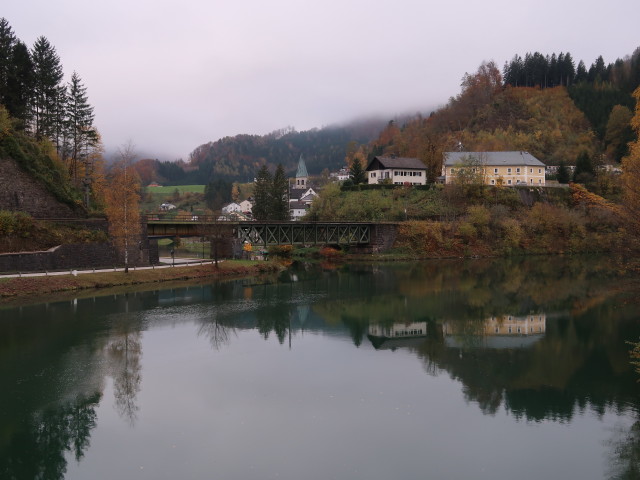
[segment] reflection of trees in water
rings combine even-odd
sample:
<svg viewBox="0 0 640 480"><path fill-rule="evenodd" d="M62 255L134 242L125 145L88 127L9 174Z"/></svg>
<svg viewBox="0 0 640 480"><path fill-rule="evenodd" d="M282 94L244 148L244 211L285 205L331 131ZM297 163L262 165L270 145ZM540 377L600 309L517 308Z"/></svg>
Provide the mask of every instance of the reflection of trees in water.
<svg viewBox="0 0 640 480"><path fill-rule="evenodd" d="M198 335L204 335L209 338L210 343L215 350L217 350L223 346L228 345L232 334L235 335L236 331L234 326L226 324L218 318L218 316L214 311L212 319L202 320L198 331Z"/></svg>
<svg viewBox="0 0 640 480"><path fill-rule="evenodd" d="M608 477L612 479L629 480L634 480L640 478L640 421L636 421L628 430L620 426L615 428L611 439L606 443L610 449L609 460L609 472Z"/></svg>
<svg viewBox="0 0 640 480"><path fill-rule="evenodd" d="M280 343L283 344L286 338L290 325L290 305L281 302L270 305L265 305L256 311L257 328L260 334L267 340L271 331L275 333Z"/></svg>
<svg viewBox="0 0 640 480"><path fill-rule="evenodd" d="M96 415L95 410L101 398L101 394L97 393L90 397L79 397L75 401L66 403L56 408L34 413L22 419L22 428L19 434L13 436L8 446L0 451L0 479L40 479L55 480L64 478L67 466L65 453L70 451L74 454L76 461L80 461L89 445L91 431L96 425Z"/></svg>
<svg viewBox="0 0 640 480"><path fill-rule="evenodd" d="M142 351L141 332L134 328L126 316L116 323L115 330L107 347L107 354L110 361L111 373L114 383L115 408L119 415L133 426L137 418L139 407L136 402L137 396L141 388L141 361Z"/></svg>

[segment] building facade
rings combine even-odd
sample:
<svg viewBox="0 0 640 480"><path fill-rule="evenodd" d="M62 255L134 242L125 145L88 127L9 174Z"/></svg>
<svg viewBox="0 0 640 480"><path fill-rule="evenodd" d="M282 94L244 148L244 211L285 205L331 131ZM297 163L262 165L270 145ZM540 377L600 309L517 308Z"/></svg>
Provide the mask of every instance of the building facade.
<svg viewBox="0 0 640 480"><path fill-rule="evenodd" d="M419 159L415 158L389 157L377 156L370 161L365 170L369 184L388 183L399 185L407 184L416 185L426 185L427 182L426 167Z"/></svg>
<svg viewBox="0 0 640 480"><path fill-rule="evenodd" d="M446 184L455 183L464 172L466 178L476 178L486 185L516 186L520 185L537 186L545 186L545 164L526 151L506 151L502 152L444 152L443 174Z"/></svg>

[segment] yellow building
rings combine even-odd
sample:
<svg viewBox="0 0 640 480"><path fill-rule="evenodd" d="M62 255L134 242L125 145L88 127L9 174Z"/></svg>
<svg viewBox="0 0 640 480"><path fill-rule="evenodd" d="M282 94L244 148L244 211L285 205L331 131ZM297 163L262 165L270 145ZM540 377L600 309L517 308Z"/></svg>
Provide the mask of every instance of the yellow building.
<svg viewBox="0 0 640 480"><path fill-rule="evenodd" d="M528 152L518 151L506 151L502 152L444 152L443 174L446 184L456 183L462 173L466 179L472 179L488 185L519 186L517 185L540 186L545 186L545 165Z"/></svg>

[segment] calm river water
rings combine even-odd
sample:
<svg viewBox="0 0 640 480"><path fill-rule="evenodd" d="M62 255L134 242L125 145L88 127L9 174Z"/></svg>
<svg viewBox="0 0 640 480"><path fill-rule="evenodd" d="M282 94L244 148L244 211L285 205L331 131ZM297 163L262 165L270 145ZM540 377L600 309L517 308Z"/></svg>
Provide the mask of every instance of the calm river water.
<svg viewBox="0 0 640 480"><path fill-rule="evenodd" d="M370 479L569 479L640 478L640 387L625 342L640 339L639 300L604 262L542 257L511 260L439 261L402 265L300 267L261 282L239 281L62 301L0 310L0 479Z"/></svg>

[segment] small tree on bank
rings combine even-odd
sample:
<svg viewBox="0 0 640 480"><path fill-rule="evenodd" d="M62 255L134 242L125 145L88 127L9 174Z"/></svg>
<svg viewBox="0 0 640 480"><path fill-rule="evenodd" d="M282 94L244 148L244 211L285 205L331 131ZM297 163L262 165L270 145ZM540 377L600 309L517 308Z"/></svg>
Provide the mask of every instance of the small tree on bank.
<svg viewBox="0 0 640 480"><path fill-rule="evenodd" d="M129 144L119 150L119 159L113 166L108 179L108 187L105 192L106 213L109 223L109 233L113 243L119 251L124 254L125 273L128 273L130 248L139 244L141 231L139 207L140 197L140 183L138 175L132 165L135 157L132 145Z"/></svg>

